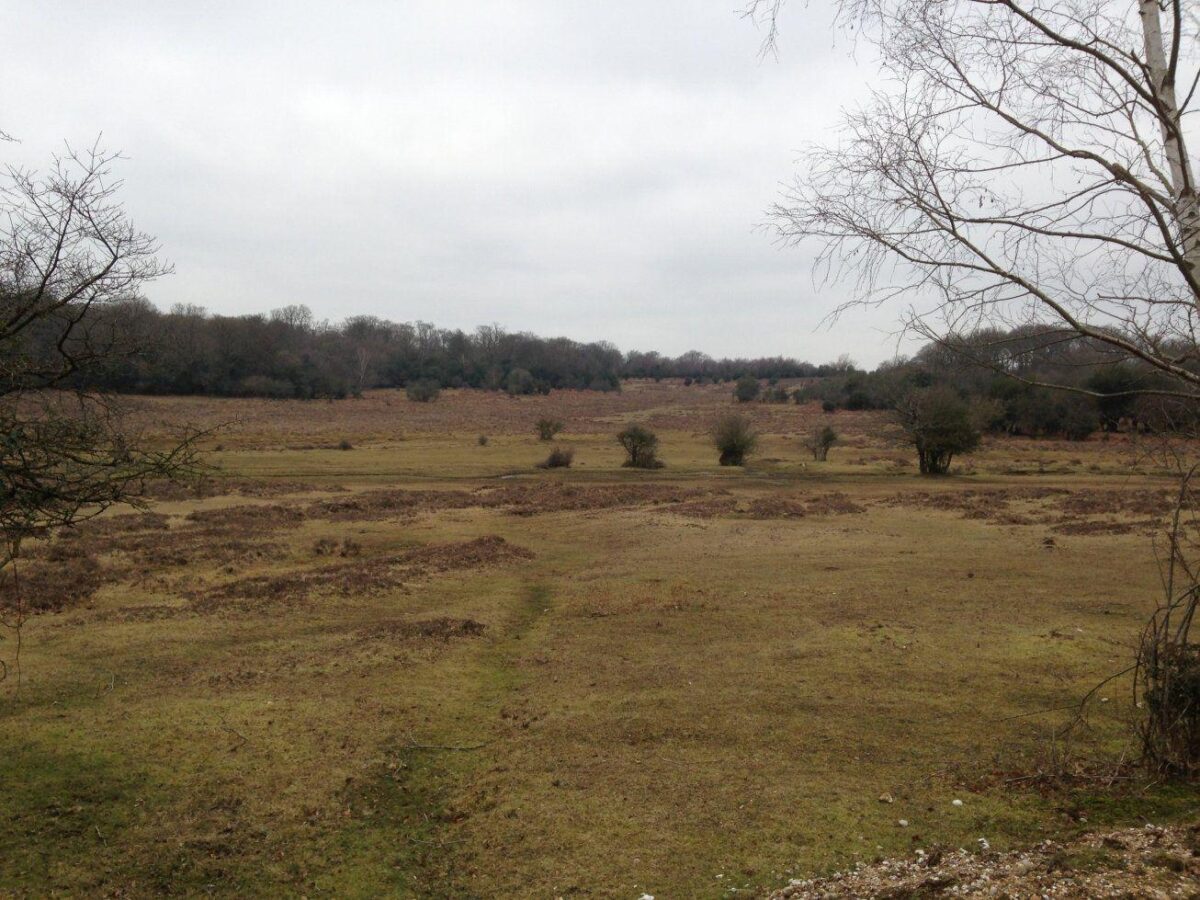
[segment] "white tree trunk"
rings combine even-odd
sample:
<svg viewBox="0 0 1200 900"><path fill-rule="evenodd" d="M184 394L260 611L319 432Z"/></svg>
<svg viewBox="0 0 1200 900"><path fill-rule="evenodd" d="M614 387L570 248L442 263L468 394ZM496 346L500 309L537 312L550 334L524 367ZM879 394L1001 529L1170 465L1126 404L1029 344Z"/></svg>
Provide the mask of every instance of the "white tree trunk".
<svg viewBox="0 0 1200 900"><path fill-rule="evenodd" d="M1158 0L1139 0L1139 12L1142 23L1147 66L1151 86L1160 107L1157 111L1175 206L1174 212L1180 232L1180 241L1184 258L1194 277L1200 276L1200 210L1184 137L1173 77L1168 64L1161 19L1161 10Z"/></svg>

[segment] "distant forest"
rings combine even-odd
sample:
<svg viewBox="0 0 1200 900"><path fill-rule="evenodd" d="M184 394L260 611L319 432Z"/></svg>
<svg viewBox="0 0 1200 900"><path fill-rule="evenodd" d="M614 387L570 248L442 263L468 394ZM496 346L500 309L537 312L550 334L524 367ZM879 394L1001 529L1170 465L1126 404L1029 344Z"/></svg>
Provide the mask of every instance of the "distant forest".
<svg viewBox="0 0 1200 900"><path fill-rule="evenodd" d="M445 388L474 387L520 394L546 393L555 389L619 390L622 378L688 378L698 381L727 381L748 373L763 379L818 377L848 371L848 362L820 366L785 358L718 360L694 351L672 359L653 352L625 354L607 342L586 343L506 331L495 324L468 332L438 328L428 323L396 323L369 316L355 316L338 323L318 322L307 308L293 305L264 315L220 316L193 306L177 306L164 313L146 301L132 301L89 311L87 318L90 340L108 333L130 348L116 363L85 369L87 386L123 393L242 396L281 398L340 398L360 395L364 390L381 387L404 387L419 382Z"/></svg>
<svg viewBox="0 0 1200 900"><path fill-rule="evenodd" d="M844 358L820 365L788 358L716 359L695 350L676 357L638 351L623 353L607 341L590 343L509 332L493 324L469 332L439 328L427 323L397 323L361 315L336 323L317 321L305 306L289 306L264 315L220 316L190 305L162 312L144 299L90 308L72 328L72 341L85 348L119 342L127 352L96 354L75 376L79 386L124 393L338 399L381 387L405 387L413 399L432 400L441 388L472 387L523 395L562 389L618 391L624 378L679 379L689 384L737 383L736 397L757 402L820 402L826 411L893 408L909 392L944 384L969 401L981 429L1012 434L1084 437L1095 430L1133 426L1168 430L1193 413L1192 404L1158 394L1162 378L1143 364L1115 357L1107 345L1045 326L980 331L948 341L931 342L913 356L887 362L868 372ZM50 354L63 329L60 323L45 330L43 352Z"/></svg>

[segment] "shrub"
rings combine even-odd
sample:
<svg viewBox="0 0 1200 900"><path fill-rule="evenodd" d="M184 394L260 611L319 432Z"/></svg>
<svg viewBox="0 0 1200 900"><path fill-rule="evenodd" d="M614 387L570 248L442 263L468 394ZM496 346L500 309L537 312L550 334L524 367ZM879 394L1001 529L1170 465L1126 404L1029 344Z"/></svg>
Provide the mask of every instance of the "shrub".
<svg viewBox="0 0 1200 900"><path fill-rule="evenodd" d="M787 403L790 396L788 390L783 385L777 385L768 393L768 401L774 403Z"/></svg>
<svg viewBox="0 0 1200 900"><path fill-rule="evenodd" d="M627 458L623 465L627 467L649 469L660 468L664 465L657 457L658 438L651 430L639 425L632 425L617 434L617 440L626 451Z"/></svg>
<svg viewBox="0 0 1200 900"><path fill-rule="evenodd" d="M759 380L748 374L742 376L737 380L734 391L734 396L737 401L742 402L749 402L754 400L758 397L760 390Z"/></svg>
<svg viewBox="0 0 1200 900"><path fill-rule="evenodd" d="M947 473L954 455L973 451L980 442L980 430L972 419L970 407L951 388L937 387L911 391L897 404L896 415L918 453L920 473L934 475Z"/></svg>
<svg viewBox="0 0 1200 900"><path fill-rule="evenodd" d="M352 443L347 439L342 439L338 445L338 449L344 451L348 451L353 449Z"/></svg>
<svg viewBox="0 0 1200 900"><path fill-rule="evenodd" d="M829 399L822 401L822 409L824 413L831 414L836 411L837 407L836 403Z"/></svg>
<svg viewBox="0 0 1200 900"><path fill-rule="evenodd" d="M480 434L477 440L479 446L483 447L488 445L489 439L487 435Z"/></svg>
<svg viewBox="0 0 1200 900"><path fill-rule="evenodd" d="M1095 405L1082 398L1071 398L1064 402L1060 424L1063 435L1070 441L1084 441L1099 428L1099 418Z"/></svg>
<svg viewBox="0 0 1200 900"><path fill-rule="evenodd" d="M690 376L684 378L683 382L684 386L690 386L693 384L693 380Z"/></svg>
<svg viewBox="0 0 1200 900"><path fill-rule="evenodd" d="M550 441L565 428L565 424L562 420L550 418L541 418L536 422L536 427L540 440L545 441Z"/></svg>
<svg viewBox="0 0 1200 900"><path fill-rule="evenodd" d="M852 390L847 396L843 404L847 410L855 411L868 410L873 408L873 403L870 395L863 390Z"/></svg>
<svg viewBox="0 0 1200 900"><path fill-rule="evenodd" d="M551 451L547 458L543 462L538 464L539 468L547 469L556 468L566 468L571 466L574 453L573 449L565 447L555 447Z"/></svg>
<svg viewBox="0 0 1200 900"><path fill-rule="evenodd" d="M534 394L537 390L537 383L532 374L527 370L518 368L511 370L505 380L505 390L512 396Z"/></svg>
<svg viewBox="0 0 1200 900"><path fill-rule="evenodd" d="M743 416L732 414L723 417L716 422L711 431L712 439L720 454L719 463L724 466L741 466L747 456L754 452L759 438L749 420Z"/></svg>
<svg viewBox="0 0 1200 900"><path fill-rule="evenodd" d="M440 390L438 383L429 379L421 379L409 383L406 387L406 394L409 400L416 402L430 402L434 400L439 396Z"/></svg>
<svg viewBox="0 0 1200 900"><path fill-rule="evenodd" d="M838 437L833 428L829 426L825 426L809 438L806 443L807 448L812 452L815 461L826 461L829 450L836 442Z"/></svg>

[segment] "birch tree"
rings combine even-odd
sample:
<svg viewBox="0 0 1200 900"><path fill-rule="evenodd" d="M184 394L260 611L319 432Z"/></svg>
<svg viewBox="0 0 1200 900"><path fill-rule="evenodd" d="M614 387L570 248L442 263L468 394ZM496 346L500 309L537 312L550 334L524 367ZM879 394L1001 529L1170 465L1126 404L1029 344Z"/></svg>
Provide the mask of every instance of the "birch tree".
<svg viewBox="0 0 1200 900"><path fill-rule="evenodd" d="M1132 361L1153 383L1130 389L1165 394L1195 422L1200 390L1200 220L1192 145L1200 57L1196 3L1169 0L841 0L840 17L861 48L874 48L885 82L862 108L846 113L836 141L807 151L795 180L771 210L771 219L784 243L816 241L819 271L858 288L849 304L869 304L904 296L911 302L908 323L921 334L964 352L980 344L955 338L987 327L1024 325L1045 344L1077 341L1105 349L1107 361ZM1192 465L1180 458L1182 485L1163 564L1165 599L1148 626L1135 663L1145 759L1160 770L1200 773L1200 646L1190 634L1200 594ZM781 0L755 0L745 12L767 26L767 50L781 37ZM1032 351L1025 340L1019 347L987 347L992 366L1019 375L1020 355Z"/></svg>
<svg viewBox="0 0 1200 900"><path fill-rule="evenodd" d="M1171 380L1164 392L1194 398L1200 393L1196 332L1200 303L1200 217L1189 142L1197 75L1197 21L1190 3L1139 0L844 0L841 20L876 51L886 82L862 108L845 114L838 140L805 153L799 175L770 213L783 242L818 241L820 271L840 277L849 271L858 290L851 303L873 303L903 295L913 302L909 324L931 338L993 324L1051 324L1046 340L1091 339L1121 358L1135 358ZM778 39L781 0L760 0L747 11L767 24L768 44Z"/></svg>

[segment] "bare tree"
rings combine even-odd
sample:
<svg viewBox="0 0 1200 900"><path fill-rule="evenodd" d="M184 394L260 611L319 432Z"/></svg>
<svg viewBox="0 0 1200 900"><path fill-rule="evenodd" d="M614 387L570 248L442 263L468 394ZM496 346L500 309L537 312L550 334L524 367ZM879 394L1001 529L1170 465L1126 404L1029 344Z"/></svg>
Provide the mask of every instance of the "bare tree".
<svg viewBox="0 0 1200 900"><path fill-rule="evenodd" d="M1158 376L1148 389L1190 409L1200 397L1200 215L1190 143L1200 66L1200 27L1193 4L1168 0L840 0L841 20L878 51L879 64L890 80L861 109L847 113L837 142L807 151L801 174L770 213L784 243L815 239L820 245L818 271L840 280L848 269L859 289L849 304L869 304L904 295L912 302L907 324L921 334L962 350L979 344L954 340L986 326L1021 325L1047 343L1082 342ZM1168 615L1151 624L1139 677L1144 699L1175 697L1164 678L1200 683L1200 662L1189 632L1200 589L1172 539L1172 579ZM1200 769L1200 726L1177 739L1161 733L1145 742L1147 752L1187 756L1156 764L1185 772ZM777 42L782 0L754 0L745 12L766 27L766 50ZM1000 343L986 348L995 368L1018 370L1019 360ZM1156 716L1160 729L1196 714L1177 706Z"/></svg>
<svg viewBox="0 0 1200 900"><path fill-rule="evenodd" d="M128 426L115 399L87 390L86 375L96 367L111 364L133 350L113 322L93 315L101 308L130 300L145 283L166 273L153 238L133 226L117 198L121 182L111 179L111 165L118 158L94 148L56 158L45 175L9 166L0 177L0 598L0 622L19 635L28 613L17 570L24 542L95 515L117 503L140 501L146 478L178 475L194 465L193 435L181 434L177 440L153 448ZM0 662L0 679L7 674L7 666Z"/></svg>
<svg viewBox="0 0 1200 900"><path fill-rule="evenodd" d="M845 0L840 9L880 51L880 64L894 82L873 95L866 108L846 115L840 141L808 151L803 174L771 212L782 240L822 239L825 271L852 266L861 292L852 302L869 303L908 293L918 302L911 324L940 336L998 320L1048 323L1142 361L1173 379L1169 394L1200 395L1195 335L1200 299L1200 223L1187 139L1197 71L1197 30L1182 4L1150 0L1067 0L1050 5L1012 0ZM773 24L780 4L761 2L750 9Z"/></svg>

